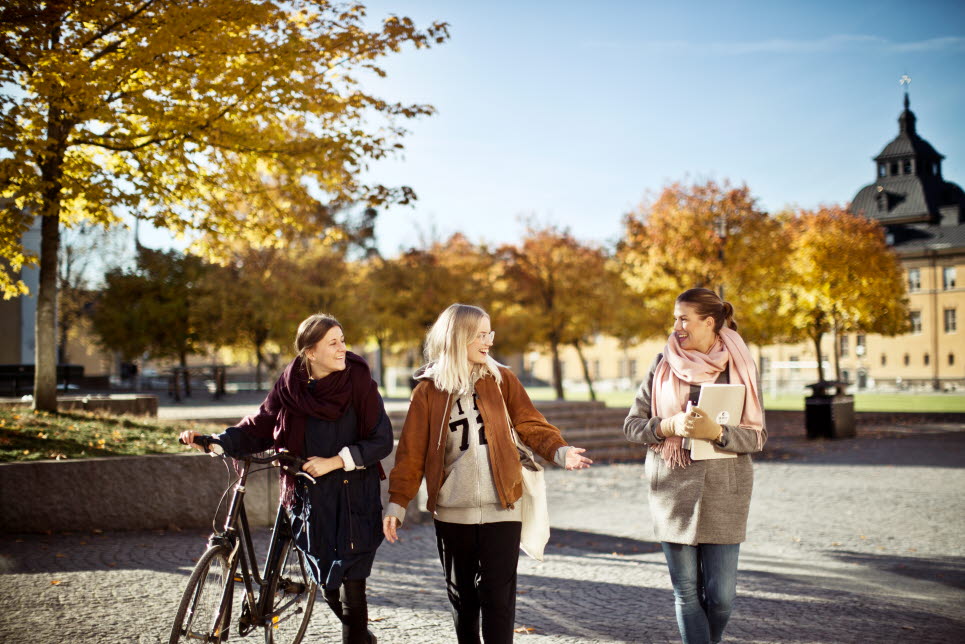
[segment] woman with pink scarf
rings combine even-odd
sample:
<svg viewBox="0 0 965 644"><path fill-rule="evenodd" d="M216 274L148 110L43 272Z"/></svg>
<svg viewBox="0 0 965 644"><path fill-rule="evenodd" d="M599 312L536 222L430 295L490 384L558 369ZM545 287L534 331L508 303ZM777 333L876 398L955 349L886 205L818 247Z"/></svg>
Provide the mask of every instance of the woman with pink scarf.
<svg viewBox="0 0 965 644"><path fill-rule="evenodd" d="M736 593L736 578L740 543L744 541L753 481L753 468L749 454L761 450L767 438L756 367L748 348L736 330L733 307L709 289L697 288L685 291L676 299L673 330L662 353L657 355L625 421L624 430L629 441L649 445L645 466L649 487L649 499L656 539L660 541L667 561L674 592L677 621L684 644L720 643ZM721 425L697 406L687 412L688 402L696 406L701 384L745 384L745 399L740 423ZM738 457L694 461L682 445L684 438L706 439Z"/></svg>

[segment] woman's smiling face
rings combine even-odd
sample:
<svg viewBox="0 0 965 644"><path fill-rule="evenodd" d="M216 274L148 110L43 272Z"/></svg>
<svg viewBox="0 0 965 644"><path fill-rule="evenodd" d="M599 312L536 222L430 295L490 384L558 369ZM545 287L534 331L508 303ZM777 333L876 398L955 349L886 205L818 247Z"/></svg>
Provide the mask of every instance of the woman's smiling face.
<svg viewBox="0 0 965 644"><path fill-rule="evenodd" d="M479 365L486 365L489 350L494 341L494 335L491 329L491 323L489 317L483 317L480 321L475 334L467 349L468 358L471 363Z"/></svg>
<svg viewBox="0 0 965 644"><path fill-rule="evenodd" d="M710 350L716 340L716 334L714 330L715 323L713 318L709 316L701 318L691 304L677 302L674 309L674 323L673 330L681 347L686 350L695 350L705 353Z"/></svg>

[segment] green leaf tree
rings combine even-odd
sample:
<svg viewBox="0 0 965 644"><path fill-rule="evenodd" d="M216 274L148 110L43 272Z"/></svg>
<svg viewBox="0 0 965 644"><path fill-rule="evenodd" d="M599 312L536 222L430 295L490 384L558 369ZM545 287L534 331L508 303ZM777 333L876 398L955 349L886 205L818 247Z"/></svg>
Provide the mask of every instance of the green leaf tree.
<svg viewBox="0 0 965 644"><path fill-rule="evenodd" d="M205 299L203 292L204 276L209 267L200 257L175 251L160 251L142 247L138 249L137 265L133 270L111 269L105 276L105 286L97 300L92 318L93 328L105 348L119 352L124 359L133 360L146 353L151 357L176 359L182 368L187 366L187 356L202 349L209 338L204 337L203 330L209 327L205 319L206 312L201 304ZM190 380L186 379L186 393L190 395Z"/></svg>

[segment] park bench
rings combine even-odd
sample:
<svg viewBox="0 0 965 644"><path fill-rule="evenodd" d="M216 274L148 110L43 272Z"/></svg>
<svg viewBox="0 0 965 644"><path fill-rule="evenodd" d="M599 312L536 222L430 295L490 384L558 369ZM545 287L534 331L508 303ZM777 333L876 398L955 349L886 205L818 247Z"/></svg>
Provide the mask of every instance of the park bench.
<svg viewBox="0 0 965 644"><path fill-rule="evenodd" d="M8 364L0 366L0 395L20 396L26 394L32 393L34 380L35 369L33 364ZM57 377L58 388L68 389L71 382L79 382L84 377L84 369L83 365L61 364L57 366Z"/></svg>

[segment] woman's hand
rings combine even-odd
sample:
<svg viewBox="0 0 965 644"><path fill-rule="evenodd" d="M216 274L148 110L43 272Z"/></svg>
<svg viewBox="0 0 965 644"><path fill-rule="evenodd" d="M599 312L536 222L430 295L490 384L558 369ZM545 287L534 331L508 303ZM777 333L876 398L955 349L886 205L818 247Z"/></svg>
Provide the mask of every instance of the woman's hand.
<svg viewBox="0 0 965 644"><path fill-rule="evenodd" d="M393 516L385 516L383 520L383 531L386 538L390 543L396 543L398 540L397 529L399 525L399 519Z"/></svg>
<svg viewBox="0 0 965 644"><path fill-rule="evenodd" d="M722 427L717 423L703 410L698 407L693 407L686 421L687 435L692 438L703 439L714 441L718 440L722 434Z"/></svg>
<svg viewBox="0 0 965 644"><path fill-rule="evenodd" d="M340 456L329 457L329 458L314 456L309 458L301 468L313 477L318 478L335 470L344 468L344 462Z"/></svg>
<svg viewBox="0 0 965 644"><path fill-rule="evenodd" d="M660 431L664 438L672 436L689 437L687 430L686 424L689 416L687 412L682 411L670 417L661 419L659 427Z"/></svg>
<svg viewBox="0 0 965 644"><path fill-rule="evenodd" d="M195 437L203 435L197 432L189 430L184 430L179 435L179 440L189 447L199 450L203 450L202 446L194 442Z"/></svg>
<svg viewBox="0 0 965 644"><path fill-rule="evenodd" d="M565 470L573 470L589 468L592 463L592 460L582 455L586 451L584 448L572 447L566 451L565 462Z"/></svg>

